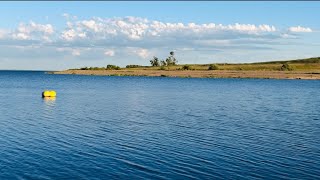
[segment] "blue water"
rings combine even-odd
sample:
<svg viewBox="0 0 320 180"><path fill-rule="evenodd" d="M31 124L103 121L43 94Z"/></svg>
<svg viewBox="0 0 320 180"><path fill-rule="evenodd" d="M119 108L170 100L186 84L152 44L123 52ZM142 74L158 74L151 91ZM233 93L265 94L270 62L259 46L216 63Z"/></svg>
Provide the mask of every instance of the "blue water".
<svg viewBox="0 0 320 180"><path fill-rule="evenodd" d="M320 81L312 80L270 80L248 79L207 79L185 78L137 77L116 77L61 75L52 75L41 72L17 71L0 71L0 179L320 179ZM46 89L55 89L58 95L56 99L41 99L41 92Z"/></svg>

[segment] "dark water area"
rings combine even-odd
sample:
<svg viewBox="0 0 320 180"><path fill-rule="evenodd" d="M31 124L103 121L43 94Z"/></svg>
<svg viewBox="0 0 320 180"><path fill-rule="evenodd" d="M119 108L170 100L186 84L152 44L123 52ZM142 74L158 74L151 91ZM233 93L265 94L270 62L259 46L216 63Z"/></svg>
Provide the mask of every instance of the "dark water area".
<svg viewBox="0 0 320 180"><path fill-rule="evenodd" d="M97 76L53 75L42 72L20 71L0 71L0 179L320 179L320 80L274 80L252 79L217 79L142 77L109 77ZM57 99L41 99L41 92L46 89L57 90Z"/></svg>

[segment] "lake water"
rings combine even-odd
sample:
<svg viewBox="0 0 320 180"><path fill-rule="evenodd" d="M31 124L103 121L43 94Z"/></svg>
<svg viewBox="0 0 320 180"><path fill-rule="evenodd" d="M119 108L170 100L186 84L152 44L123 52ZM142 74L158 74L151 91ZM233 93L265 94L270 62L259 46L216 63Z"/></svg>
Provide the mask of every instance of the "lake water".
<svg viewBox="0 0 320 180"><path fill-rule="evenodd" d="M262 179L320 179L320 81L314 80L213 79L146 77L116 77L61 75L52 75L42 72L20 71L0 71L0 179ZM46 89L57 90L57 99L41 99L41 92Z"/></svg>

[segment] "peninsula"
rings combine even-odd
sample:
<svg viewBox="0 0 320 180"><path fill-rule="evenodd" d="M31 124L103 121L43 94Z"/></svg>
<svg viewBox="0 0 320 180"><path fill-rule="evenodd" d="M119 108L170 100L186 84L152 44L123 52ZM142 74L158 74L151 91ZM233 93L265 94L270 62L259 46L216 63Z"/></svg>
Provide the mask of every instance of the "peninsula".
<svg viewBox="0 0 320 180"><path fill-rule="evenodd" d="M313 58L283 61L276 61L253 63L232 64L228 63L208 64L188 64L180 65L153 66L127 65L124 69L114 65L109 65L106 67L86 67L78 69L71 69L62 71L48 72L54 74L65 74L88 75L115 76L149 76L172 77L179 77L186 78L190 77L205 78L253 78L276 79L320 79L320 57Z"/></svg>

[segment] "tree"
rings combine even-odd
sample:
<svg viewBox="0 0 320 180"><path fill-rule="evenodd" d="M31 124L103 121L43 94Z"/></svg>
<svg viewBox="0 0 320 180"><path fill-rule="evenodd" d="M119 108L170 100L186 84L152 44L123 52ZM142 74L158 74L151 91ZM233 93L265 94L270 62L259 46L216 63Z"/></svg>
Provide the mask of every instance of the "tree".
<svg viewBox="0 0 320 180"><path fill-rule="evenodd" d="M167 66L167 65L166 61L162 60L160 62L161 66Z"/></svg>
<svg viewBox="0 0 320 180"><path fill-rule="evenodd" d="M168 59L167 57L165 61L167 66L173 65L172 64L172 62L170 58L168 56Z"/></svg>
<svg viewBox="0 0 320 180"><path fill-rule="evenodd" d="M159 59L158 58L154 56L152 60L150 60L151 66L160 66Z"/></svg>
<svg viewBox="0 0 320 180"><path fill-rule="evenodd" d="M168 66L172 65L176 65L178 62L174 56L174 52L172 51L171 51L169 56L170 57L166 58L166 65Z"/></svg>

